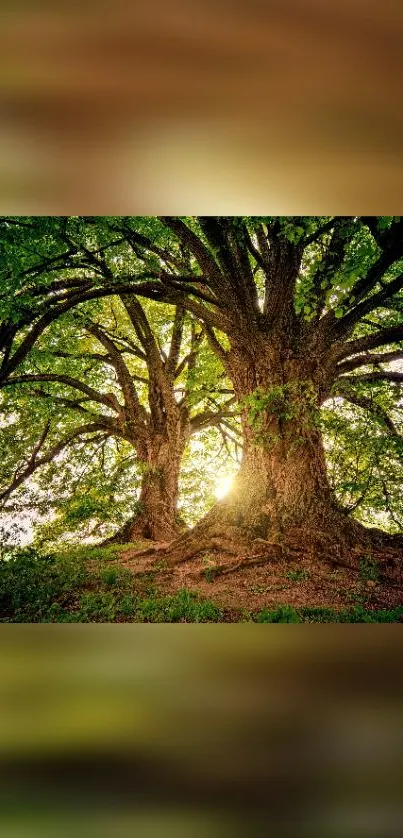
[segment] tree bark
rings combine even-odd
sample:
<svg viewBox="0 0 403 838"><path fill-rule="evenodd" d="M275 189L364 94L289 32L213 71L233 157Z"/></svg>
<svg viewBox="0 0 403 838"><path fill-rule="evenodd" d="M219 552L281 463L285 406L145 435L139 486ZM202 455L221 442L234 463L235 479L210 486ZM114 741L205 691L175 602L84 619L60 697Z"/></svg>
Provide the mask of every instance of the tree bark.
<svg viewBox="0 0 403 838"><path fill-rule="evenodd" d="M231 490L225 498L216 504L196 527L172 543L168 550L173 562L186 560L204 551L213 549L237 555L262 551L262 545L268 548L276 547L282 554L293 549L313 548L318 555L322 551L339 553L346 547L365 542L379 531L366 529L347 515L337 504L328 480L325 453L318 420L320 405L329 396L332 380L330 373L319 365L316 352L299 354L290 347L286 337L267 338L256 333L246 345L234 344L227 354L227 370L239 402L243 406L242 417L244 444L243 462Z"/></svg>
<svg viewBox="0 0 403 838"><path fill-rule="evenodd" d="M186 442L184 438L176 439L174 443L167 435L156 434L149 437L144 447L143 457L139 457L139 464L142 471L142 484L136 511L132 518L113 536L105 541L103 545L134 542L144 539L166 542L172 541L183 529L179 522L178 509L178 484L181 459Z"/></svg>
<svg viewBox="0 0 403 838"><path fill-rule="evenodd" d="M276 341L256 337L251 343L253 350L238 345L229 353L228 368L237 397L243 408L244 455L242 465L227 503L231 506L235 500L250 531L259 530L259 537L267 537L270 532L278 534L308 521L324 519L333 503L327 473L325 455L318 422L320 404L327 389L322 370L317 368L314 358L298 357L278 335Z"/></svg>

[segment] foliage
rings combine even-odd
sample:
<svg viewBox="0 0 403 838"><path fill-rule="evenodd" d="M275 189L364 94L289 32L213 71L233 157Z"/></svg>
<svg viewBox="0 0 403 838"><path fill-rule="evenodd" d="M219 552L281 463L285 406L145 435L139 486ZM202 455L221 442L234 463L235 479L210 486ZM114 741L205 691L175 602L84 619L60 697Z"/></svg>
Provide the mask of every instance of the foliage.
<svg viewBox="0 0 403 838"><path fill-rule="evenodd" d="M379 582L380 578L380 569L379 564L376 560L369 556L361 559L360 564L360 574L361 578L365 581Z"/></svg>
<svg viewBox="0 0 403 838"><path fill-rule="evenodd" d="M280 606L274 610L264 609L258 613L255 619L256 623L301 623L301 618L292 606L285 605L284 606Z"/></svg>
<svg viewBox="0 0 403 838"><path fill-rule="evenodd" d="M369 610L361 605L357 605L351 609L345 609L338 611L330 608L306 607L295 609L290 606L281 606L274 610L263 609L255 616L254 621L258 623L390 623L403 622L403 606L391 609Z"/></svg>
<svg viewBox="0 0 403 838"><path fill-rule="evenodd" d="M367 610L361 604L351 609L345 609L340 611L324 608L304 608L300 610L304 622L324 622L328 623L332 622L343 623L390 623L403 622L403 607L398 607L391 609Z"/></svg>
<svg viewBox="0 0 403 838"><path fill-rule="evenodd" d="M368 421L368 413L360 407L335 400L326 404L321 410L321 422L327 456L330 481L341 504L352 511L355 517L367 525L376 525L394 532L399 532L403 527L403 513L401 497L403 451L401 437L403 433L403 411L399 402L392 407L390 394L382 392L371 393L371 402L374 410L377 406L393 417L396 433L388 433L381 418L374 417L373 421ZM369 398L369 384L365 393Z"/></svg>
<svg viewBox="0 0 403 838"><path fill-rule="evenodd" d="M266 389L261 386L257 387L250 396L246 396L240 403L241 408L246 408L250 426L254 430L256 442L270 448L278 439L278 435L271 433L267 428L267 417L278 420L283 425L298 419L301 427L308 429L316 426L319 422L317 395L311 382L301 380L280 385L276 385Z"/></svg>
<svg viewBox="0 0 403 838"><path fill-rule="evenodd" d="M310 577L309 571L302 569L294 568L296 569L291 569L284 574L285 578L289 579L289 580L294 582L305 581L309 579Z"/></svg>
<svg viewBox="0 0 403 838"><path fill-rule="evenodd" d="M252 322L255 338L278 341L291 333L294 356L313 355L324 375L332 368L333 387L324 393L308 379L293 383L276 380L269 388L256 382L241 404L256 434L256 441L270 447L278 438L274 420L291 427L294 421L323 429L330 479L340 503L365 524L377 524L397 533L403 526L400 490L402 478L402 432L401 365L402 353L403 223L401 217L182 217L24 217L0 218L0 490L5 518L4 529L10 531L24 512L44 524L36 542L52 545L77 538L106 538L136 511L145 464L128 433L127 418L115 408L125 406L122 384L104 340L113 340L147 416L151 417L154 381L165 367L173 341L176 313L185 311L175 378L170 387L178 404L182 399L191 419L202 416L183 457L180 511L192 525L213 502L215 471L235 469L240 457L238 418L215 427L211 414L220 412L232 393L226 362L237 341L250 348ZM128 305L137 300L138 320L134 326ZM159 411L166 380L153 404ZM339 354L334 364L328 353L337 347ZM91 389L77 391L72 379Z"/></svg>
<svg viewBox="0 0 403 838"><path fill-rule="evenodd" d="M67 607L76 590L85 582L87 577L84 562L64 556L57 561L54 555L41 554L31 548L7 554L0 561L0 618L17 622L40 622L47 619L52 610Z"/></svg>
<svg viewBox="0 0 403 838"><path fill-rule="evenodd" d="M143 579L139 588L135 586L132 574L120 566L110 562L116 559L117 548L70 550L56 554L46 554L32 548L27 548L4 553L0 561L0 622L160 622L219 622L222 615L221 610L213 603L184 588L175 595L159 595L151 581Z"/></svg>

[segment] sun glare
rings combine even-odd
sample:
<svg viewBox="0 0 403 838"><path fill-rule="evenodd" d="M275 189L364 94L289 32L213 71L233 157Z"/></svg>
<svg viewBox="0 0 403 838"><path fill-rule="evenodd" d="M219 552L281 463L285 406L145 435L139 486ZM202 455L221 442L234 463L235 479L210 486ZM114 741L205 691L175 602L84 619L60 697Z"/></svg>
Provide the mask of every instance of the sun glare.
<svg viewBox="0 0 403 838"><path fill-rule="evenodd" d="M216 498L219 499L223 498L230 490L232 486L233 480L233 476L227 475L219 478L216 485L215 492Z"/></svg>

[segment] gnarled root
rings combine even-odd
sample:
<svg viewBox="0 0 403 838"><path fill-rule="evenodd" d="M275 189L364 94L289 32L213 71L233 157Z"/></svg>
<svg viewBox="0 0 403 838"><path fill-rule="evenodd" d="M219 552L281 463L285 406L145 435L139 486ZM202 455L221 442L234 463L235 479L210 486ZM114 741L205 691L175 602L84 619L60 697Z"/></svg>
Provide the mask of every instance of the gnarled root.
<svg viewBox="0 0 403 838"><path fill-rule="evenodd" d="M219 503L194 528L182 534L169 543L163 543L128 554L128 558L151 556L165 559L168 568L210 553L212 560L215 554L219 564L211 564L215 575L231 573L244 566L273 561L289 560L304 556L357 570L361 559L372 556L383 566L393 566L396 570L403 565L403 536L394 536L377 529L368 529L334 506L319 510L318 514L312 515L301 524L280 527L267 516L264 537L257 536L256 516L241 517L239 512L224 503ZM228 563L222 560L227 553Z"/></svg>

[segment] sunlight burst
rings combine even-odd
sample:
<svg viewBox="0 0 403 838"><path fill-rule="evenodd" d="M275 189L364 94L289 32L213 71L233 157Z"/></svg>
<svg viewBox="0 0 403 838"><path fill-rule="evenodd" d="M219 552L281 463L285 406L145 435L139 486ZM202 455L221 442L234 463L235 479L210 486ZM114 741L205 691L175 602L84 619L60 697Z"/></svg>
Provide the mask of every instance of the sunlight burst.
<svg viewBox="0 0 403 838"><path fill-rule="evenodd" d="M217 499L222 499L230 490L232 486L233 482L233 476L227 475L219 478L216 485L215 491L215 495Z"/></svg>

